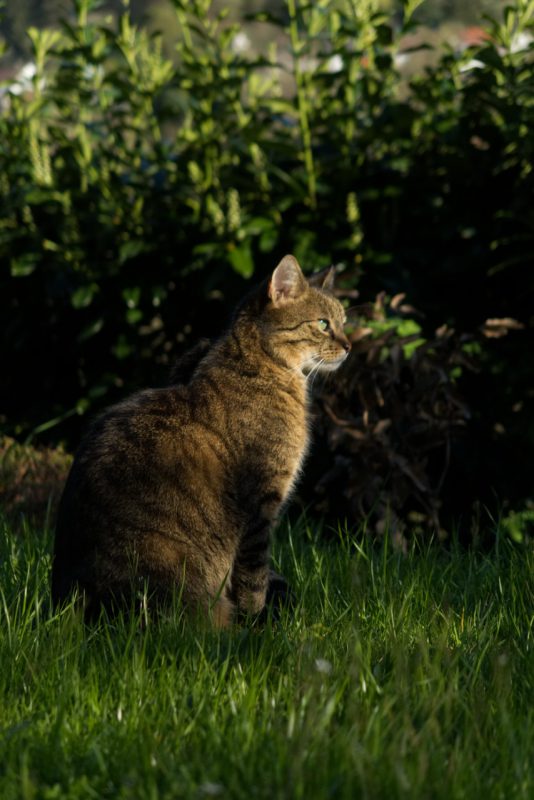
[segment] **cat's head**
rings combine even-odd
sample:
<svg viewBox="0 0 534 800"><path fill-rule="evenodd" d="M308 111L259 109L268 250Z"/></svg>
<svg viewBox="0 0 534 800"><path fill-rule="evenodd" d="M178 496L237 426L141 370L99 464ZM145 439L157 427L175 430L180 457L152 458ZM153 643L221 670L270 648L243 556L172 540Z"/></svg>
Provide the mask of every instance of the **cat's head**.
<svg viewBox="0 0 534 800"><path fill-rule="evenodd" d="M338 368L346 358L352 347L343 330L346 319L345 310L332 292L334 272L333 268L316 286L316 281L306 279L296 259L291 255L286 255L275 269L267 285L267 299L261 317L261 326L271 352L290 368L299 369L308 374L317 371L332 371Z"/></svg>

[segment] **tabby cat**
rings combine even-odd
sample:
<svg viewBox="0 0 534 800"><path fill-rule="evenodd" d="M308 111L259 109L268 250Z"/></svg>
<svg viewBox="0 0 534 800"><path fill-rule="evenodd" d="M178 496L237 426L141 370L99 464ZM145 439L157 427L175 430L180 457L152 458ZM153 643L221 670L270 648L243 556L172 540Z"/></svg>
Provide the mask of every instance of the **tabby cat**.
<svg viewBox="0 0 534 800"><path fill-rule="evenodd" d="M333 269L318 287L306 280L294 256L285 256L268 280L253 291L238 308L227 332L207 348L204 343L176 376L184 384L142 391L107 410L90 428L76 456L60 504L52 576L52 594L55 605L67 600L76 588L84 598L88 613L130 599L141 584L148 587L149 596L163 601L177 589L186 608L210 615L216 626L228 626L239 614L256 614L264 609L269 592L269 581L284 583L269 570L269 534L295 483L308 448L310 416L308 407L310 377L318 371L334 371L346 358L351 346L343 331L346 313L332 293Z"/></svg>

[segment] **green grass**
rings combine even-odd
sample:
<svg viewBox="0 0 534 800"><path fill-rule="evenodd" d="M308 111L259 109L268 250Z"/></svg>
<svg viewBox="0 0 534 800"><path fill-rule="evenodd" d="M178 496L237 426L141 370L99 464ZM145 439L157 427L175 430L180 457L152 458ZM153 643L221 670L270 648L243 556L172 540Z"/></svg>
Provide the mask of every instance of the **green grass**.
<svg viewBox="0 0 534 800"><path fill-rule="evenodd" d="M303 524L291 530L286 523L281 529L274 559L292 582L300 598L296 613L263 630L242 628L219 634L169 619L143 628L138 621L122 619L90 631L69 610L57 617L49 612L50 538L29 530L17 538L5 527L0 539L0 798L18 798L307 798L530 798L534 796L533 549L502 540L486 555L434 546L416 547L405 556L391 548L352 543L346 535L327 544Z"/></svg>

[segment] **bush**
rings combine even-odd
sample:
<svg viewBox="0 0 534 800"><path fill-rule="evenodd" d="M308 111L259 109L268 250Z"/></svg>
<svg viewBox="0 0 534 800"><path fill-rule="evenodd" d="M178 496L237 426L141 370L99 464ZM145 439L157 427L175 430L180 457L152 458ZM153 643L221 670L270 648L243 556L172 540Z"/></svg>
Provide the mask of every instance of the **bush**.
<svg viewBox="0 0 534 800"><path fill-rule="evenodd" d="M38 525L46 525L54 516L64 482L73 459L60 447L55 449L24 446L7 437L0 437L0 506L4 517L16 524L24 519Z"/></svg>
<svg viewBox="0 0 534 800"><path fill-rule="evenodd" d="M425 482L456 498L456 514L475 496L487 500L493 490L516 501L528 494L528 466L534 447L532 380L532 145L534 69L528 35L533 25L531 3L521 0L506 8L503 23L491 23L486 41L461 53L443 50L436 65L406 83L397 66L405 35L413 30L413 2L405 2L398 28L372 3L354 7L324 0L305 6L289 0L283 20L263 12L255 19L272 43L265 53L235 51L238 28L208 14L210 0L173 0L181 32L174 61L163 56L160 40L133 26L127 12L113 25L90 14L93 2L76 0L76 15L58 31L29 30L36 70L30 93L4 94L0 130L0 297L3 326L1 347L4 382L1 411L12 434L76 441L82 418L140 385L162 382L175 355L199 337L217 332L250 277L263 276L284 252L294 252L308 270L339 263L342 288L372 300L384 289L390 299L402 291L424 314L423 319L407 311L403 319L416 325L421 347L408 356L388 303L374 321L371 361L353 360L355 377L339 383L334 406L339 420L349 414L374 449L383 436L364 421L364 404L349 387L367 370L373 384L396 387L390 397L399 402L396 355L400 352L417 392L405 391L411 420L426 412L436 391L463 395L473 412L468 435L456 440L456 411L442 428L453 468L409 465ZM480 329L488 318L517 318L527 329L504 338L481 338ZM383 460L371 458L368 487L355 483L357 495L374 494L376 479L388 487ZM404 514L406 499L397 481L378 502ZM396 429L398 458L412 458L403 425ZM465 371L473 337L477 337L479 373ZM347 471L363 456L360 445L349 447ZM443 382L423 379L436 357ZM434 331L444 324L457 332L441 342ZM386 405L379 419L398 418ZM435 514L423 505L420 510L435 523Z"/></svg>

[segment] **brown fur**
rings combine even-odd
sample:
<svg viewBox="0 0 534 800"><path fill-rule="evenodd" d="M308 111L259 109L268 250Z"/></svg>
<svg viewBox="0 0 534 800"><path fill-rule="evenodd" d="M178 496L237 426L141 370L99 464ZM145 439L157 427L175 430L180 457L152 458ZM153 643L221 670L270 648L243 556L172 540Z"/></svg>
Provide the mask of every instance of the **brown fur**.
<svg viewBox="0 0 534 800"><path fill-rule="evenodd" d="M327 276L321 289L307 283L294 257L286 255L269 280L242 302L228 331L214 345L201 347L195 367L188 360L183 371L177 370L175 378L187 376L188 384L143 391L111 408L92 425L76 457L62 499L56 536L52 581L53 600L56 605L67 599L75 588L81 589L91 610L132 596L138 586L147 584L151 595L163 600L177 588L186 607L210 613L216 626L229 625L237 612L256 613L264 609L269 583L269 538L271 530L296 481L308 447L309 433L308 391L309 377L315 370L336 369L351 348L342 330L345 317L342 306L330 292L332 275ZM329 328L322 331L320 320L328 320Z"/></svg>

